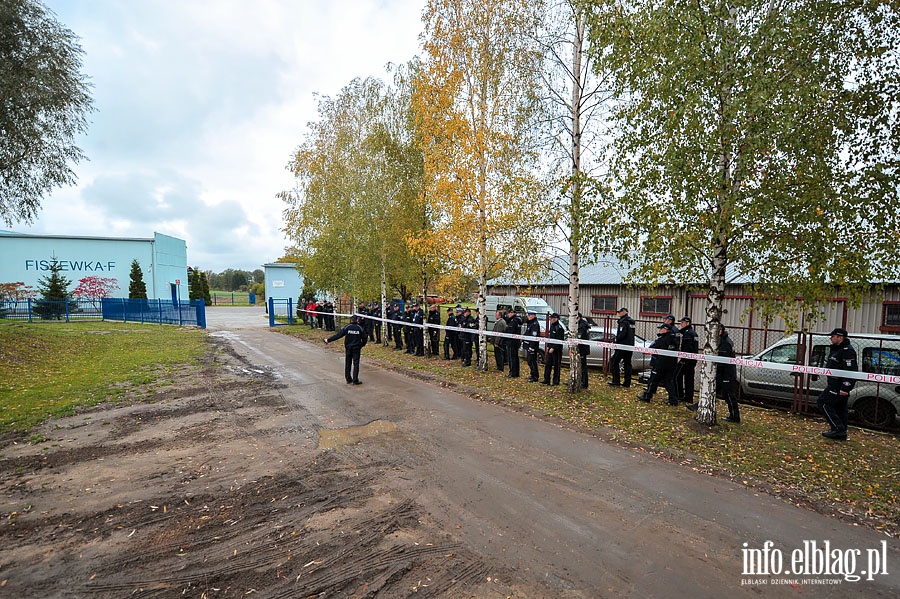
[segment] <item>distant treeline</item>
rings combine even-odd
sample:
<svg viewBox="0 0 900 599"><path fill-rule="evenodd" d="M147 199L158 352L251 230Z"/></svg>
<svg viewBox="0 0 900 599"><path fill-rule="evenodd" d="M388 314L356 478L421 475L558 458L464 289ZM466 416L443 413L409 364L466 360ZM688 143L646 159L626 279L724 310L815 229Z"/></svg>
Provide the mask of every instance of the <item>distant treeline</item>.
<svg viewBox="0 0 900 599"><path fill-rule="evenodd" d="M211 271L206 271L209 287L214 290L229 291L239 291L243 292L254 291L256 287L264 285L265 276L263 269L257 269L251 272L237 269L228 269L219 273L214 273Z"/></svg>

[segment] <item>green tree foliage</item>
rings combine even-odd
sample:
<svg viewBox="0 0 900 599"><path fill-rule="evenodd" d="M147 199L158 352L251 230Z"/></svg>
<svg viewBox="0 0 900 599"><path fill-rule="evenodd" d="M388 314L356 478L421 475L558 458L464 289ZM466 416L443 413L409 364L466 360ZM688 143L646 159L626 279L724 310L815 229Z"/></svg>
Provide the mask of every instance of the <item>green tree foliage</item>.
<svg viewBox="0 0 900 599"><path fill-rule="evenodd" d="M40 295L39 299L35 301L32 311L43 319L60 319L64 314L72 312L75 304L70 298L68 291L71 281L61 274L63 265L54 256L50 261L50 275L42 277L39 281L37 290Z"/></svg>
<svg viewBox="0 0 900 599"><path fill-rule="evenodd" d="M605 118L610 109L610 91L607 82L593 72L593 61L588 49L587 16L583 3L578 0L547 0L537 41L544 57L544 67L542 71L542 110L545 117L547 142L543 159L547 169L548 189L558 190L552 197L551 213L560 240L547 248L563 247L568 249L569 282L568 315L580 313L580 267L603 251L608 241L606 230L592 224L608 220L612 201L611 194L599 193L603 186L596 184L605 178L607 165L602 138L609 121ZM581 369L577 345L569 348L571 365L568 386L570 391L580 391ZM569 336L574 338L577 333L578 319L571 316L568 320Z"/></svg>
<svg viewBox="0 0 900 599"><path fill-rule="evenodd" d="M188 269L188 277L189 299L191 301L204 298L202 286L202 271L195 267Z"/></svg>
<svg viewBox="0 0 900 599"><path fill-rule="evenodd" d="M200 288L205 305L208 306L212 305L212 301L210 293L210 286L208 280L206 271L202 271L199 278L200 280Z"/></svg>
<svg viewBox="0 0 900 599"><path fill-rule="evenodd" d="M479 330L485 330L484 299L488 282L502 274L515 275L533 270L543 248L547 219L541 208L541 190L536 177L538 154L533 131L537 112L536 75L540 70L540 53L532 42L540 18L534 4L526 0L429 0L423 13L425 61L413 98L424 154L426 197L432 208L436 225L432 233L420 239L415 249L418 254L438 256L448 271L478 281L480 317ZM487 368L485 337L480 334L480 369Z"/></svg>
<svg viewBox="0 0 900 599"><path fill-rule="evenodd" d="M703 284L709 298L706 311L706 352L715 352L726 273L750 277L767 306L788 316L796 296L807 310L819 299L837 294L857 297L856 290L872 281L897 280L899 226L897 206L900 139L898 103L900 24L895 3L833 0L767 0L713 1L659 0L630 4L601 0L594 2L592 39L600 70L612 73L618 100L614 172L627 213L627 232L619 247L651 279ZM701 404L697 419L708 424L716 423L712 363L701 363Z"/></svg>
<svg viewBox="0 0 900 599"><path fill-rule="evenodd" d="M130 272L129 294L129 298L134 299L147 299L147 293L146 286L143 279L143 274L139 263L137 259L133 259Z"/></svg>
<svg viewBox="0 0 900 599"><path fill-rule="evenodd" d="M287 206L284 212L286 233L296 244L292 250L308 285L320 291L347 292L358 298L377 298L383 280L388 279L395 288L402 288L415 281L419 270L405 242L413 232L429 225L429 217L420 199L421 155L414 143L408 102L409 92L401 86L408 78L395 79L395 87L389 89L380 79L354 79L337 97L319 100L319 121L310 123L306 141L299 148L289 166L297 178L297 189L280 194ZM414 66L397 70L404 73Z"/></svg>
<svg viewBox="0 0 900 599"><path fill-rule="evenodd" d="M230 268L220 273L213 273L210 271L205 271L209 284L212 289L223 291L247 291L250 282L254 280L254 274L248 271ZM263 272L258 270L253 272Z"/></svg>
<svg viewBox="0 0 900 599"><path fill-rule="evenodd" d="M3 0L0 4L0 133L0 213L8 226L17 221L32 222L40 207L41 198L55 187L72 184L76 178L71 167L83 158L83 153L74 143L74 138L88 129L86 115L92 110L87 77L80 73L83 53L74 34L58 22L53 14L37 0Z"/></svg>

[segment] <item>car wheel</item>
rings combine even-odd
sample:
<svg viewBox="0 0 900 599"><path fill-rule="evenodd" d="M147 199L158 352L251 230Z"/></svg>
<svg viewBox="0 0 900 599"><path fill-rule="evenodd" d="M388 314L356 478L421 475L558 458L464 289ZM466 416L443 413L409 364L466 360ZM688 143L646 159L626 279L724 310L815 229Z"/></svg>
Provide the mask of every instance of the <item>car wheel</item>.
<svg viewBox="0 0 900 599"><path fill-rule="evenodd" d="M876 428L888 428L896 424L896 411L894 407L886 398L866 397L856 401L853 407L858 421L864 426Z"/></svg>

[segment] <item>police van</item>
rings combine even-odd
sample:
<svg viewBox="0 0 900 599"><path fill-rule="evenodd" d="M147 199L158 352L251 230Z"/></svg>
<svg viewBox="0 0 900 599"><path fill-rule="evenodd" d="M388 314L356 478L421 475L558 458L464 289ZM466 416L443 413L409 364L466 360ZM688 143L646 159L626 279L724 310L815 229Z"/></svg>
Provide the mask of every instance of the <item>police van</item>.
<svg viewBox="0 0 900 599"><path fill-rule="evenodd" d="M489 330L496 321L496 313L498 309L506 311L512 308L525 324L528 311L535 311L537 320L540 324L542 334L546 334L546 329L550 314L554 312L550 305L542 298L514 296L486 295L485 299L487 326Z"/></svg>

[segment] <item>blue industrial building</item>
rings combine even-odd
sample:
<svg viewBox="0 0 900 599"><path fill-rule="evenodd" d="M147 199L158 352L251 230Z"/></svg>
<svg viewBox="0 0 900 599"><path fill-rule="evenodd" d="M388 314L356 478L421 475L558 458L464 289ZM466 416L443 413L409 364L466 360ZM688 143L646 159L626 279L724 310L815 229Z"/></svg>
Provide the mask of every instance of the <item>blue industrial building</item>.
<svg viewBox="0 0 900 599"><path fill-rule="evenodd" d="M61 274L71 281L70 292L82 278L90 276L116 279L119 289L115 296L127 298L132 260L136 259L140 265L149 299L181 301L189 297L187 275L186 244L184 240L158 233L151 238L128 238L31 235L0 230L0 284L21 282L36 289L41 279L50 275L50 265L55 261L61 266Z"/></svg>
<svg viewBox="0 0 900 599"><path fill-rule="evenodd" d="M300 294L303 287L303 279L295 263L268 263L263 265L265 274L265 298L267 302L269 298L284 299L291 299L296 302Z"/></svg>

